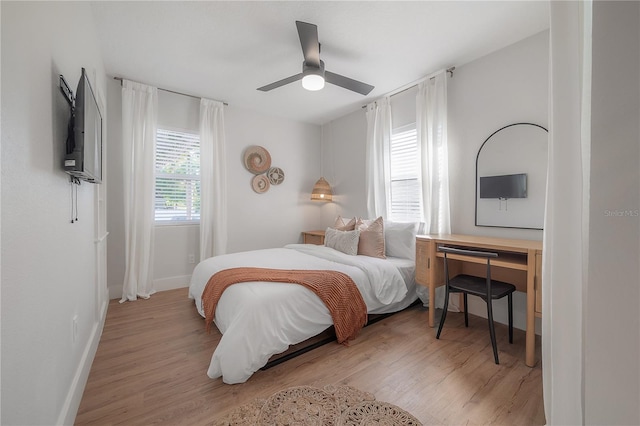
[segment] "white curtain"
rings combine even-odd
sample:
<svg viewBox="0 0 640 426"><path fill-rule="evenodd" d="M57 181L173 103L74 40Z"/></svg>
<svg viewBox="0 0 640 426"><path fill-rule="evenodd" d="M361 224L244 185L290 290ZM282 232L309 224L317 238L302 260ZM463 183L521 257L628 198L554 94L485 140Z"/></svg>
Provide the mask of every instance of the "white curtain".
<svg viewBox="0 0 640 426"><path fill-rule="evenodd" d="M421 163L422 193L422 202L425 225L423 231L427 234L451 233L450 218L448 160L447 133L447 85L446 72L444 71L433 77L419 83L416 106L417 119L416 124Z"/></svg>
<svg viewBox="0 0 640 426"><path fill-rule="evenodd" d="M366 161L365 165L366 181L367 213L370 219L381 216L386 220L388 216L388 209L390 205L390 143L392 126L391 121L390 97L385 97L368 105L366 110L367 128Z"/></svg>
<svg viewBox="0 0 640 426"><path fill-rule="evenodd" d="M543 388L546 422L551 425L583 424L583 298L587 283L588 229L589 222L588 207L590 147L590 72L591 2L550 2L550 100L547 193L543 242L542 313L542 350Z"/></svg>
<svg viewBox="0 0 640 426"><path fill-rule="evenodd" d="M206 99L201 99L200 108L200 129L201 165L200 169L201 177L201 206L200 229L200 261L216 255L225 254L227 246L226 182L224 111L224 103Z"/></svg>
<svg viewBox="0 0 640 426"><path fill-rule="evenodd" d="M155 146L158 104L157 88L129 81L123 79L122 90L122 125L125 232L125 259L126 263L122 297L121 302L143 298L149 298L155 291L153 287L153 257L155 178L154 174Z"/></svg>

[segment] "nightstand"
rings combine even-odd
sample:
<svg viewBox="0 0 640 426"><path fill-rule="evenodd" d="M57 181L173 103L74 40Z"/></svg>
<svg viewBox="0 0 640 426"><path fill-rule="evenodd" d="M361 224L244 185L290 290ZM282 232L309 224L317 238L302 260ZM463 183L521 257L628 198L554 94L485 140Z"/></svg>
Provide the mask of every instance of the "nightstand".
<svg viewBox="0 0 640 426"><path fill-rule="evenodd" d="M316 231L306 231L302 232L303 239L303 243L306 244L324 245L325 230L318 230Z"/></svg>

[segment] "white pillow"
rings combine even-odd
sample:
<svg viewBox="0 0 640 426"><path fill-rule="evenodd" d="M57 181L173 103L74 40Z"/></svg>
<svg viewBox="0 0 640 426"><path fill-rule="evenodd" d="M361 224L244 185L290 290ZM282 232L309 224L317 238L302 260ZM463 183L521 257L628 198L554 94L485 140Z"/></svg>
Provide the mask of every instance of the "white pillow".
<svg viewBox="0 0 640 426"><path fill-rule="evenodd" d="M387 256L403 258L415 260L415 250L416 236L418 229L419 223L415 222L406 223L392 222L387 221L385 225L385 247Z"/></svg>
<svg viewBox="0 0 640 426"><path fill-rule="evenodd" d="M328 227L325 232L325 246L335 249L349 255L357 255L358 249L358 245L360 234L360 230L346 231L342 231Z"/></svg>

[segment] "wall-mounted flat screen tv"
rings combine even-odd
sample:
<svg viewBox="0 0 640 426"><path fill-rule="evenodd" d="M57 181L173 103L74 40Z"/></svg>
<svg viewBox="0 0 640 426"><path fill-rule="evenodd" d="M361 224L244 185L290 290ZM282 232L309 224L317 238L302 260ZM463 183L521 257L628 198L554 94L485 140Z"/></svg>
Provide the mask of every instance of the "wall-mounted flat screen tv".
<svg viewBox="0 0 640 426"><path fill-rule="evenodd" d="M64 170L71 175L79 179L94 183L102 183L102 155L103 151L102 130L102 118L95 95L86 72L83 67L81 77L77 87L69 125L66 147L66 153L64 163Z"/></svg>
<svg viewBox="0 0 640 426"><path fill-rule="evenodd" d="M493 198L501 199L522 198L527 198L527 174L517 174L480 177L480 198L490 199Z"/></svg>

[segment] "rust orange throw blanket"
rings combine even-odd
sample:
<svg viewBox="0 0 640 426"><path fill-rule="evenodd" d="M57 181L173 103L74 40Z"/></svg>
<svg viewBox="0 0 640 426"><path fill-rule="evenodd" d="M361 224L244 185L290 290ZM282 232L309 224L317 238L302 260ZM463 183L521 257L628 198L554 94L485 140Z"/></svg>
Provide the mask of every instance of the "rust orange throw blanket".
<svg viewBox="0 0 640 426"><path fill-rule="evenodd" d="M214 318L216 306L224 290L234 283L259 281L292 283L299 284L315 292L328 308L332 316L338 343L344 343L355 338L367 321L367 309L361 294L352 279L347 275L338 271L322 270L287 270L260 268L241 267L223 270L216 273L209 279L202 296L202 304L205 315L207 332L209 331Z"/></svg>

